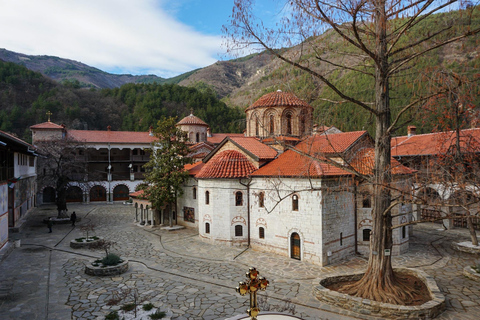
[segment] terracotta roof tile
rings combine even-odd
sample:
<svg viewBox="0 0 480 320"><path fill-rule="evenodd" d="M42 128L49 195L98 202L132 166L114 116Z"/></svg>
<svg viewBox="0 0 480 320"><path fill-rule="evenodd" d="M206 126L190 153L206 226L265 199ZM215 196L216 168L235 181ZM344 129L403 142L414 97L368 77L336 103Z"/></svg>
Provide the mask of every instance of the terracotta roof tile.
<svg viewBox="0 0 480 320"><path fill-rule="evenodd" d="M56 124L52 122L48 121L48 122L37 124L29 127L32 129L64 129L64 126Z"/></svg>
<svg viewBox="0 0 480 320"><path fill-rule="evenodd" d="M204 122L204 121L197 117L192 114L189 114L191 115L185 117L176 124L177 126L180 125L198 125L207 126L208 128L208 124Z"/></svg>
<svg viewBox="0 0 480 320"><path fill-rule="evenodd" d="M225 137L242 137L246 136L244 134L230 133L214 133L216 134L212 134L212 136L207 138L207 142L210 143L217 145L225 139Z"/></svg>
<svg viewBox="0 0 480 320"><path fill-rule="evenodd" d="M374 148L363 148L355 155L350 164L354 170L358 171L360 174L369 175L373 174L375 153ZM391 160L392 174L412 174L416 172L416 171L409 168L401 164L393 158Z"/></svg>
<svg viewBox="0 0 480 320"><path fill-rule="evenodd" d="M215 155L207 162L196 176L196 178L243 178L249 176L256 168L243 154L235 150L226 150Z"/></svg>
<svg viewBox="0 0 480 320"><path fill-rule="evenodd" d="M294 94L287 92L283 92L279 90L278 91L266 94L261 97L245 110L249 110L261 107L288 106L298 107L313 108L309 104L295 96Z"/></svg>
<svg viewBox="0 0 480 320"><path fill-rule="evenodd" d="M437 155L446 153L451 146L455 144L456 136L456 131L448 131L435 133L398 137L392 138L392 156L416 156ZM461 148L464 150L480 152L480 131L479 127L474 129L469 129L461 130L460 135L460 140Z"/></svg>
<svg viewBox="0 0 480 320"><path fill-rule="evenodd" d="M291 150L287 150L274 160L254 172L251 176L269 176L292 177L321 177L332 176L349 175L350 173L335 166L315 160Z"/></svg>
<svg viewBox="0 0 480 320"><path fill-rule="evenodd" d="M199 173L202 168L203 168L204 164L204 163L200 161L201 162L196 162L192 164L186 164L184 167L185 170L189 171L189 174L193 176L194 176Z"/></svg>
<svg viewBox="0 0 480 320"><path fill-rule="evenodd" d="M365 131L356 131L354 132L346 132L330 134L326 134L316 135L309 137L301 142L296 146L297 149L305 153L312 154L325 154L340 153L344 152L364 135L368 133Z"/></svg>
<svg viewBox="0 0 480 320"><path fill-rule="evenodd" d="M36 148L32 145L11 134L0 130L0 139L3 135L4 138L9 139L15 142L16 143L21 144L32 149L33 150ZM5 142L4 140L3 142Z"/></svg>
<svg viewBox="0 0 480 320"><path fill-rule="evenodd" d="M237 144L243 148L256 156L261 160L269 160L274 159L277 155L277 150L261 142L257 138L251 137L245 137L230 137L230 140Z"/></svg>
<svg viewBox="0 0 480 320"><path fill-rule="evenodd" d="M89 143L123 143L127 144L136 143L141 143L150 144L158 139L154 136L150 136L149 132L116 131L107 131L85 130L68 130L68 135L77 140L82 141Z"/></svg>
<svg viewBox="0 0 480 320"><path fill-rule="evenodd" d="M130 197L135 198L142 199L146 199L147 195L146 196L145 190L140 190L129 194Z"/></svg>
<svg viewBox="0 0 480 320"><path fill-rule="evenodd" d="M296 137L284 136L277 136L275 137L271 137L263 139L262 140L263 143L273 143L278 141L281 142L297 142L301 141L301 139Z"/></svg>

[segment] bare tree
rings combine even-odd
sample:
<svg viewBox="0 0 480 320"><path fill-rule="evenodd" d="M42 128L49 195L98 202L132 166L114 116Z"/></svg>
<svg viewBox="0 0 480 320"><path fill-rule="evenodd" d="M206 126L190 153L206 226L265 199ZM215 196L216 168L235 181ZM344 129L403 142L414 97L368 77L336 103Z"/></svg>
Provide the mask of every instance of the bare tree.
<svg viewBox="0 0 480 320"><path fill-rule="evenodd" d="M82 142L67 137L57 140L50 140L40 141L36 143L40 155L38 162L38 183L40 188L48 186L55 186L56 195L55 202L57 206L58 218L67 218L67 190L70 186L75 185L85 188L88 174L87 160L85 154L86 146Z"/></svg>
<svg viewBox="0 0 480 320"><path fill-rule="evenodd" d="M348 103L368 112L375 121L375 162L373 175L367 177L373 187L373 225L368 266L363 278L347 288L346 293L383 302L401 304L412 298L412 294L394 274L391 263L391 256L385 253L393 248L391 206L397 204L391 200L392 175L391 158L391 137L398 127L403 125L414 108L443 92L430 92L419 96L412 90L407 103L392 110L392 99L394 90L393 81L405 81L405 73L426 53L480 32L479 26L472 26L470 16L478 13L478 7L474 6L455 13L455 18L439 13L453 8L460 1L450 0L437 1L431 0L409 1L384 0L374 1L298 0L284 1L283 18L276 29L268 28L254 16L254 0L236 0L234 6L230 24L225 30L228 48L233 50L244 49L252 46L266 50L282 61L304 71L319 80L336 95L335 103ZM372 90L366 95L347 94L346 88L337 82L336 72L353 72L369 78ZM300 43L296 55L287 55L281 47ZM331 33L335 33L339 38L316 39L327 30ZM340 55L345 58L336 61L331 57ZM314 56L314 61L307 59L307 55ZM461 19L461 28L456 27Z"/></svg>

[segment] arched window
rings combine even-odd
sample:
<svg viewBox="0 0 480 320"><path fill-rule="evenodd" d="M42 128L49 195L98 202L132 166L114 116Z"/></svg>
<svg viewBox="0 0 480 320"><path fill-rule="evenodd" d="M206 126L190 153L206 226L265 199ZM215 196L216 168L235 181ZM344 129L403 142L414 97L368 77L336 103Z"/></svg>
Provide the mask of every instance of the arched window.
<svg viewBox="0 0 480 320"><path fill-rule="evenodd" d="M370 195L364 195L363 200L363 208L371 208L371 200Z"/></svg>
<svg viewBox="0 0 480 320"><path fill-rule="evenodd" d="M255 135L258 136L259 136L259 121L257 117L255 120Z"/></svg>
<svg viewBox="0 0 480 320"><path fill-rule="evenodd" d="M200 141L199 137L199 133L197 131L196 136L196 142L198 143Z"/></svg>
<svg viewBox="0 0 480 320"><path fill-rule="evenodd" d="M264 192L260 192L258 196L259 202L259 207L263 208L264 206Z"/></svg>
<svg viewBox="0 0 480 320"><path fill-rule="evenodd" d="M197 197L197 190L194 186L192 190L193 195L193 199L196 199Z"/></svg>
<svg viewBox="0 0 480 320"><path fill-rule="evenodd" d="M208 234L210 233L210 223L206 222L205 225L205 233Z"/></svg>
<svg viewBox="0 0 480 320"><path fill-rule="evenodd" d="M291 135L292 133L292 116L290 113L286 115L286 133L287 135Z"/></svg>
<svg viewBox="0 0 480 320"><path fill-rule="evenodd" d="M275 122L274 115L270 115L269 118L269 133L270 135L274 135L275 129Z"/></svg>
<svg viewBox="0 0 480 320"><path fill-rule="evenodd" d="M402 239L406 238L406 226L402 226Z"/></svg>
<svg viewBox="0 0 480 320"><path fill-rule="evenodd" d="M298 197L295 193L292 197L292 211L298 211Z"/></svg>
<svg viewBox="0 0 480 320"><path fill-rule="evenodd" d="M260 239L264 239L265 237L265 229L263 227L259 227L259 237Z"/></svg>
<svg viewBox="0 0 480 320"><path fill-rule="evenodd" d="M210 195L209 191L206 191L205 194L205 204L208 205L209 205L209 193Z"/></svg>
<svg viewBox="0 0 480 320"><path fill-rule="evenodd" d="M371 229L363 229L363 239L361 240L366 241L370 241L370 239Z"/></svg>
<svg viewBox="0 0 480 320"><path fill-rule="evenodd" d="M242 192L238 191L235 194L235 205L238 206L242 206L243 204L243 196Z"/></svg>
<svg viewBox="0 0 480 320"><path fill-rule="evenodd" d="M242 225L236 225L235 228L235 236L238 237L242 237L243 235L243 229Z"/></svg>

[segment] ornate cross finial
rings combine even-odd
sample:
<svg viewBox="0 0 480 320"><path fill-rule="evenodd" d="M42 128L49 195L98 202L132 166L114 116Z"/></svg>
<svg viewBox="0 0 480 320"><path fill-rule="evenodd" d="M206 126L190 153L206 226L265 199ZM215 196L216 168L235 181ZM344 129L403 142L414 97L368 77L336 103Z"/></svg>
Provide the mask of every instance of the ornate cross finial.
<svg viewBox="0 0 480 320"><path fill-rule="evenodd" d="M50 116L53 114L49 111L48 110L46 114L48 117L48 122L50 122Z"/></svg>
<svg viewBox="0 0 480 320"><path fill-rule="evenodd" d="M265 291L268 285L269 285L269 281L263 277L259 276L259 272L254 267L250 267L248 272L246 273L247 281L245 282L241 281L236 289L239 294L243 296L248 293L250 293L250 308L246 311L252 320L256 320L260 310L258 306L257 299L257 291L260 290Z"/></svg>

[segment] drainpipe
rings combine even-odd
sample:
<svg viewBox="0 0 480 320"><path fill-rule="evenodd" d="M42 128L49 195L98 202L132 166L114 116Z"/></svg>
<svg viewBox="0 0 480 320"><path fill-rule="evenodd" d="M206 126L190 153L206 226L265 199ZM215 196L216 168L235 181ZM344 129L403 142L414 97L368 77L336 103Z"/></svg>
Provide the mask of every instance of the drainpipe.
<svg viewBox="0 0 480 320"><path fill-rule="evenodd" d="M357 215L358 213L357 200L357 187L355 182L355 178L353 175L354 194L354 236L355 240L354 244L355 250L355 254L358 254L358 231L357 224L358 219Z"/></svg>
<svg viewBox="0 0 480 320"><path fill-rule="evenodd" d="M247 191L247 248L250 248L251 240L251 236L250 223L251 225L250 218L250 184L252 179L250 178L249 178L247 183L246 184L242 183L241 179L239 179L239 183L244 186L246 187Z"/></svg>

